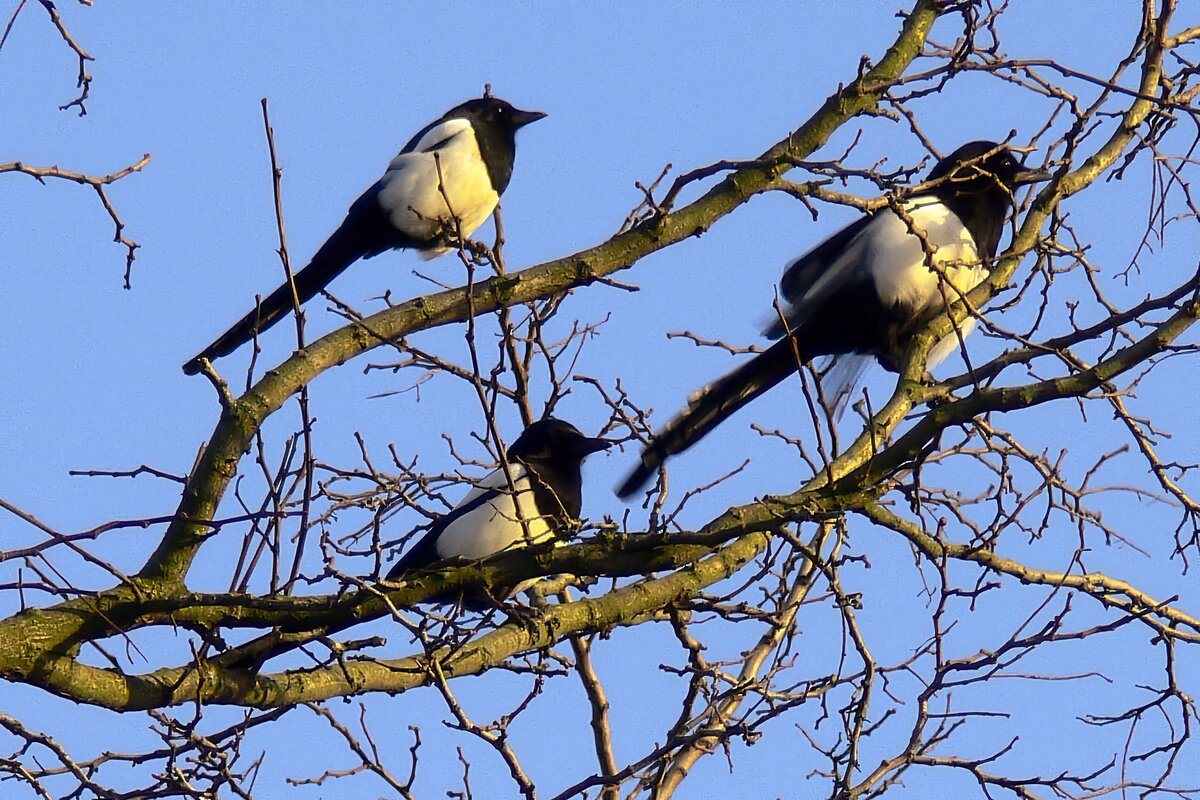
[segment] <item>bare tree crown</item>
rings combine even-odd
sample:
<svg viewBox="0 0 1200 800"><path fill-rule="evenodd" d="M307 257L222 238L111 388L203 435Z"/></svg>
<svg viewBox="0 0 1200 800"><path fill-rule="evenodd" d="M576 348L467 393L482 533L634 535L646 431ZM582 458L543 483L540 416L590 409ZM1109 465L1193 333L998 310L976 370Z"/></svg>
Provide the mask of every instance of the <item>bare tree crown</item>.
<svg viewBox="0 0 1200 800"><path fill-rule="evenodd" d="M774 794L860 800L938 785L992 798L1200 797L1194 724L1200 601L1189 572L1200 551L1200 503L1193 499L1196 464L1180 456L1146 389L1195 395L1200 263L1163 259L1159 246L1177 236L1193 242L1199 214L1189 188L1200 131L1195 45L1200 32L1169 0L1145 0L1122 59L1095 75L1052 60L1006 54L1006 3L915 0L900 14L894 39L845 78L755 158L667 168L636 184L635 204L609 239L549 261L521 267L508 263L500 209L491 242L455 236L439 290L362 308L326 292L343 325L320 337L307 336L298 301L294 352L255 348L244 374L203 363L195 390L214 393L218 418L187 475L152 466L86 469L92 480L134 478L178 485L177 509L68 532L44 521L53 490L33 506L0 497L0 510L29 542L0 550L0 588L10 603L0 625L0 678L119 719L87 753L63 745L51 716L0 714L0 795L25 797L271 797L283 790L256 784L267 730L319 730L338 743L338 754L312 751L286 791L422 797L658 798L704 796L695 777L711 762L743 763L760 743L793 755L757 777ZM441 565L385 579L391 564L486 474L507 466L510 443L532 422L584 408L630 464L666 422L672 409L650 409L635 382L592 374L595 337L631 319L580 316L576 298L632 294L656 252L674 253L762 195L787 196L816 217L833 206L900 215L950 138L929 125L937 98L966 84L1019 90L1041 112L995 137L1050 180L1030 188L1000 182L1011 205L998 250L968 286L939 279L941 303L882 374L844 398L830 394L839 363L806 364L781 387L802 425L760 414L749 424L778 454L768 469L730 457L690 484L665 471L616 518L554 520L561 542L537 542L480 562ZM356 434L353 455L323 451L312 432L326 409L308 391L318 375L337 382L359 370L404 408L436 381L467 398L479 424L447 433L439 454ZM12 160L0 171L91 188L114 226L129 286L136 249L111 188L151 164L149 154L106 176ZM54 2L19 2L7 27L43 11L79 69L73 112L99 102L104 83L83 69L92 59ZM282 277L293 281L279 179L285 159L263 100ZM697 309L694 329L669 332L684 357L696 347L737 357L756 349L707 334L709 309ZM428 600L535 580L527 599L472 611ZM1085 219L1082 197L1141 192L1139 219ZM1094 249L1088 233L1106 225L1138 226L1133 254ZM230 554L217 588L198 589L195 566L218 546ZM928 156L904 162L869 144L874 124ZM954 343L956 374L931 379L925 361L939 340ZM119 531L137 530L136 550L119 559L103 546ZM439 327L461 332L461 341L444 352L417 334ZM471 681L493 681L505 711L470 695ZM702 777L727 797L739 792L723 764ZM438 705L412 721L393 710L415 695ZM1114 523L1116 507L1147 508L1145 527ZM625 680L673 688L628 702ZM553 769L544 759L559 735L573 747ZM792 481L784 493L743 490L769 478ZM631 707L645 707L646 730L624 729ZM1071 737L1087 744L1061 758L1047 749ZM171 632L184 650L152 646Z"/></svg>

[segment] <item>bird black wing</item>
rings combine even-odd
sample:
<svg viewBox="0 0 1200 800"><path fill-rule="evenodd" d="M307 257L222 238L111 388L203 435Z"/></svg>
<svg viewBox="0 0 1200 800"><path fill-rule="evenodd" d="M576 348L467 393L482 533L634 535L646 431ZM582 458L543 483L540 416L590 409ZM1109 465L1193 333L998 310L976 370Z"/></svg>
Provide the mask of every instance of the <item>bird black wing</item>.
<svg viewBox="0 0 1200 800"><path fill-rule="evenodd" d="M858 265L856 259L846 257L852 255L851 242L864 232L875 217L864 216L840 230L794 261L786 268L780 281L780 292L787 305L783 311L789 319L789 326L794 327L803 315L803 309L817 306L844 283ZM783 323L777 316L764 328L764 335L774 339L782 338L786 332Z"/></svg>
<svg viewBox="0 0 1200 800"><path fill-rule="evenodd" d="M386 580L395 580L401 577L406 572L433 564L439 560L436 549L436 541L448 523L443 522L443 518L438 518L416 544L406 550L397 562L393 565L386 575Z"/></svg>
<svg viewBox="0 0 1200 800"><path fill-rule="evenodd" d="M394 581L407 571L426 567L444 559L437 553L437 540L452 523L485 504L497 499L504 491L500 488L488 488L480 491L434 521L426 532L416 544L407 550L388 572L386 578Z"/></svg>

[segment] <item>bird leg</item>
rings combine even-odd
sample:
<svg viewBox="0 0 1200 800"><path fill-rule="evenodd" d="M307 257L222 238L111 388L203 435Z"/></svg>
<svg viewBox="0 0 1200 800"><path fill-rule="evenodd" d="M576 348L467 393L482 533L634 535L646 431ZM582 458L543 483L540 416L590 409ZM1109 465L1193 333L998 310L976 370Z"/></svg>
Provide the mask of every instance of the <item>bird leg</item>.
<svg viewBox="0 0 1200 800"><path fill-rule="evenodd" d="M542 615L542 608L524 605L520 601L513 599L505 601L497 601L489 592L488 597L496 604L496 608L507 617L508 621L532 632L537 630L538 622Z"/></svg>

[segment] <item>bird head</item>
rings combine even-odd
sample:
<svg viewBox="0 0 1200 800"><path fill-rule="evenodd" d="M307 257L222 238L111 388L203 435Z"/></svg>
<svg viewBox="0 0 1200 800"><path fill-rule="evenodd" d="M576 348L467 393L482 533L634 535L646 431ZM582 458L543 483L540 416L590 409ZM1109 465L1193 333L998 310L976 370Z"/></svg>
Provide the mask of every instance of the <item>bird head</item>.
<svg viewBox="0 0 1200 800"><path fill-rule="evenodd" d="M554 418L548 418L532 423L510 447L507 452L508 459L525 463L550 462L580 463L588 454L611 447L614 442L601 438L587 437L571 424Z"/></svg>
<svg viewBox="0 0 1200 800"><path fill-rule="evenodd" d="M489 95L464 102L446 114L447 118L459 117L469 119L476 126L482 125L514 135L517 129L548 116L544 112L522 110L501 99Z"/></svg>
<svg viewBox="0 0 1200 800"><path fill-rule="evenodd" d="M1050 174L1025 167L1007 146L991 141L977 140L963 145L937 163L928 176L930 182L945 178L945 185L956 194L981 194L1002 187L1010 194L1017 186L1050 178Z"/></svg>

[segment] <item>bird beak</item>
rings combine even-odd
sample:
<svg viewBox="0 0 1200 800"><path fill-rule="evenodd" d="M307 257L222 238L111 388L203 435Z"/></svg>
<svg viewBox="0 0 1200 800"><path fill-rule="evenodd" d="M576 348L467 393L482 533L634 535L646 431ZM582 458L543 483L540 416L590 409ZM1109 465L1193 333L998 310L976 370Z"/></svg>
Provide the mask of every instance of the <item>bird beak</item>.
<svg viewBox="0 0 1200 800"><path fill-rule="evenodd" d="M606 450L613 446L617 442L602 438L585 438L578 443L577 448L582 457L601 450Z"/></svg>
<svg viewBox="0 0 1200 800"><path fill-rule="evenodd" d="M1043 170L1028 168L1023 168L1022 171L1017 173L1014 178L1014 185L1024 185L1049 180L1053 177L1053 173L1047 170Z"/></svg>
<svg viewBox="0 0 1200 800"><path fill-rule="evenodd" d="M511 117L513 128L516 129L537 121L547 116L546 112L536 111L532 111L516 110Z"/></svg>

